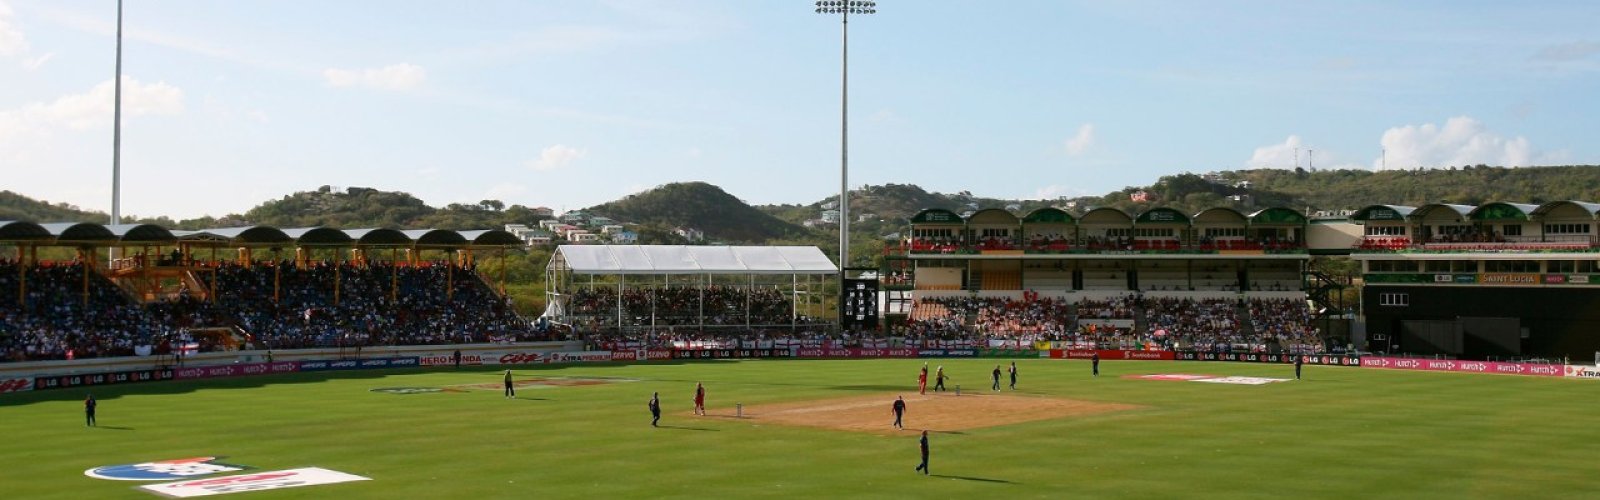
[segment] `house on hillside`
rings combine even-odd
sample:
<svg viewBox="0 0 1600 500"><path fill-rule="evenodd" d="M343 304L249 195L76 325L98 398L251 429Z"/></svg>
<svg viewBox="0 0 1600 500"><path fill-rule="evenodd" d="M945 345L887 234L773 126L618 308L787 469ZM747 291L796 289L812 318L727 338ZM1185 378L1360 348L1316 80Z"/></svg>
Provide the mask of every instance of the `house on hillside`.
<svg viewBox="0 0 1600 500"><path fill-rule="evenodd" d="M704 233L698 229L690 228L676 228L673 233L691 242L696 242L703 241L705 237Z"/></svg>
<svg viewBox="0 0 1600 500"><path fill-rule="evenodd" d="M600 233L606 235L611 235L611 234L625 230L624 226L619 224L612 224L608 225L600 226Z"/></svg>
<svg viewBox="0 0 1600 500"><path fill-rule="evenodd" d="M592 227L601 227L605 226L616 225L617 221L607 217L599 216L594 216L589 218L586 225Z"/></svg>
<svg viewBox="0 0 1600 500"><path fill-rule="evenodd" d="M822 210L820 217L823 222L831 224L838 224L840 219L840 215L839 211L830 209L831 210Z"/></svg>
<svg viewBox="0 0 1600 500"><path fill-rule="evenodd" d="M611 241L615 244L630 245L638 243L638 234L632 231L624 230L620 230L609 234Z"/></svg>
<svg viewBox="0 0 1600 500"><path fill-rule="evenodd" d="M1144 190L1139 190L1130 194L1130 201L1138 203L1146 203L1152 201L1153 197L1150 193Z"/></svg>
<svg viewBox="0 0 1600 500"><path fill-rule="evenodd" d="M576 225L584 225L590 220L588 215L578 211L563 213L559 218L560 222Z"/></svg>
<svg viewBox="0 0 1600 500"><path fill-rule="evenodd" d="M535 216L543 218L554 218L554 211L550 208L541 206L531 209L532 212Z"/></svg>

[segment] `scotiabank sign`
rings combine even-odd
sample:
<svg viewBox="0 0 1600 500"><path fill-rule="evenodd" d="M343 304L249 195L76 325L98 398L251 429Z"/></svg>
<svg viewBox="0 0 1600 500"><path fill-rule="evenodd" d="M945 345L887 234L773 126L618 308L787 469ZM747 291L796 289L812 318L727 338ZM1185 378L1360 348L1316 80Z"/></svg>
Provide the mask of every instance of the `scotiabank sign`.
<svg viewBox="0 0 1600 500"><path fill-rule="evenodd" d="M189 379L212 378L297 372L300 368L300 362L278 362L274 363L262 363L238 364L179 368L174 370L174 378L179 379Z"/></svg>
<svg viewBox="0 0 1600 500"><path fill-rule="evenodd" d="M18 378L14 379L0 379L0 394L16 392L28 391L33 388L33 380L26 378Z"/></svg>
<svg viewBox="0 0 1600 500"><path fill-rule="evenodd" d="M794 357L801 358L912 358L919 357L920 353L918 349L900 348L802 348L794 350Z"/></svg>
<svg viewBox="0 0 1600 500"><path fill-rule="evenodd" d="M1427 371L1439 371L1477 373L1492 373L1537 376L1564 376L1567 371L1565 365L1526 363L1520 363L1403 358L1379 357L1367 357L1361 359L1361 367Z"/></svg>
<svg viewBox="0 0 1600 500"><path fill-rule="evenodd" d="M1097 353L1101 360L1175 360L1175 352L1169 351L1119 350L1058 349L1051 349L1049 358L1058 359L1090 359Z"/></svg>

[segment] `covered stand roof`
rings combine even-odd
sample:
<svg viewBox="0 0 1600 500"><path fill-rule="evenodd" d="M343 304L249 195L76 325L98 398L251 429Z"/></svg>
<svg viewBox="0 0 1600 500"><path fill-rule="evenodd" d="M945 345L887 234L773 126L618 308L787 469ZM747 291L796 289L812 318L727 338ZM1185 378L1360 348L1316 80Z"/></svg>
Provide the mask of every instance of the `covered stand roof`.
<svg viewBox="0 0 1600 500"><path fill-rule="evenodd" d="M668 245L563 245L558 247L550 265L581 274L836 274L839 270L818 248L806 246L694 246Z"/></svg>
<svg viewBox="0 0 1600 500"><path fill-rule="evenodd" d="M315 227L284 229L262 225L207 229L198 231L174 230L151 224L134 224L112 225L68 222L40 224L24 221L0 221L0 242L36 242L40 244L85 243L105 245L128 244L162 244L182 242L187 244L255 246L262 245L398 246L485 246L520 246L525 243L510 232L496 229L460 231L429 229L404 231L384 228L354 229L344 230L326 227Z"/></svg>
<svg viewBox="0 0 1600 500"><path fill-rule="evenodd" d="M0 241L19 241L46 240L52 237L51 232L38 224L24 221L0 221Z"/></svg>

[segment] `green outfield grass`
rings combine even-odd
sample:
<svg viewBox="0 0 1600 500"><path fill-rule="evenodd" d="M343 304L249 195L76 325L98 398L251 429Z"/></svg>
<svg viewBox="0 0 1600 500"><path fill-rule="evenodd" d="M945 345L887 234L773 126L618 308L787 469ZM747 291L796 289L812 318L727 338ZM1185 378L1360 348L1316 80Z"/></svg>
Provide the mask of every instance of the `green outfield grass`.
<svg viewBox="0 0 1600 500"><path fill-rule="evenodd" d="M1141 409L932 435L932 478L912 473L918 457L915 432L892 436L757 424L753 421L688 416L694 382L706 383L710 408L912 391L919 360L827 361L780 360L530 367L513 370L518 377L603 377L632 380L601 385L521 389L518 400L507 400L496 390L399 395L370 392L369 388L499 384L499 369L320 373L92 388L101 403L98 429L83 426L82 389L1 395L0 498L152 498L133 482L90 479L82 471L98 466L213 455L260 471L315 466L370 477L372 481L241 494L250 498L636 498L640 497L1175 498L1600 498L1600 385L1594 381L1306 366L1307 380L1255 386L1124 379L1129 374L1188 373L1292 378L1292 367L1225 363L1105 362L1101 378L1089 378L1087 361L1020 359L1020 395L1135 404ZM994 360L935 360L969 392L985 388ZM645 403L652 391L662 391L665 427L651 429Z"/></svg>

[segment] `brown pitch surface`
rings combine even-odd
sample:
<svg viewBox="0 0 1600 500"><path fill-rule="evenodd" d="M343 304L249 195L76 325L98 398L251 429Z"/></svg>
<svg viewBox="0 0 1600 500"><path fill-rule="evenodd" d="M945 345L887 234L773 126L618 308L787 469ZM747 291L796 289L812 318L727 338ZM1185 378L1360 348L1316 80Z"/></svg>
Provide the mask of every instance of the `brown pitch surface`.
<svg viewBox="0 0 1600 500"><path fill-rule="evenodd" d="M892 403L899 394L894 393L830 399L744 406L743 419L755 423L799 426L881 434L892 434L925 430L936 431L957 431L1134 409L1136 405L989 393L966 393L960 396L948 392L923 395L914 393L904 394L907 408L903 423L905 430L900 432L893 427ZM735 418L735 408L708 409L708 417Z"/></svg>

